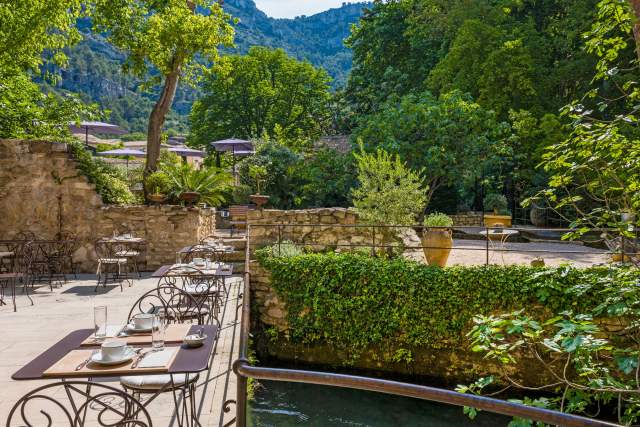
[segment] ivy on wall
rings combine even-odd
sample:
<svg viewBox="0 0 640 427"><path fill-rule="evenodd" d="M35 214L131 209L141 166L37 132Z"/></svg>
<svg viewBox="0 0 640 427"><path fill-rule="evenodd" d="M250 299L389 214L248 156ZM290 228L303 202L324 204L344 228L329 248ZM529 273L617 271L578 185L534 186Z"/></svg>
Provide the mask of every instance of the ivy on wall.
<svg viewBox="0 0 640 427"><path fill-rule="evenodd" d="M615 278L623 269L629 275L629 269L604 266L581 269L568 267L550 268L534 268L526 266L455 266L442 269L402 259L373 258L359 254L341 253L305 254L286 257L273 257L268 249L257 251L257 257L262 266L271 272L271 284L281 301L285 302L288 310L289 336L292 341L305 344L322 343L331 345L345 352L353 360L373 345L387 354L397 354L398 350L422 347L441 348L466 348L468 343L466 335L471 328L474 316L505 312L520 309L543 316L565 310L589 310L599 304L599 293L606 287L615 286ZM635 269L632 273L640 277Z"/></svg>

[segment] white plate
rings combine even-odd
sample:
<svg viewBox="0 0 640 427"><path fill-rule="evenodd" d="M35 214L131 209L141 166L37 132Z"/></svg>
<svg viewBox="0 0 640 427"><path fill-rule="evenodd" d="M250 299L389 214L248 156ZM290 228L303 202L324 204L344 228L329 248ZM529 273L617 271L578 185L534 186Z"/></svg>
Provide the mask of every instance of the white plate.
<svg viewBox="0 0 640 427"><path fill-rule="evenodd" d="M103 365L116 365L121 364L130 360L134 357L136 353L131 347L127 347L127 351L121 358L117 359L103 360L101 352L98 352L91 357L91 361L98 364Z"/></svg>
<svg viewBox="0 0 640 427"><path fill-rule="evenodd" d="M143 328L139 329L135 327L133 323L131 323L126 326L126 330L129 332L138 333L142 333L149 332L153 329L151 328Z"/></svg>

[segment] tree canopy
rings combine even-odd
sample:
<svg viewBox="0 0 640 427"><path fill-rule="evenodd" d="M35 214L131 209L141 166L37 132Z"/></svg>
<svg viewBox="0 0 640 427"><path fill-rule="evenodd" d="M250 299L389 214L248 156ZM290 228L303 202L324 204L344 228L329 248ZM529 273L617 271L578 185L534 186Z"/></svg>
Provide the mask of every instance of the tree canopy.
<svg viewBox="0 0 640 427"><path fill-rule="evenodd" d="M329 113L328 104L330 98L329 87L330 78L324 70L313 67L310 63L298 61L290 57L281 49L272 49L260 47L252 47L247 55L231 55L220 58L210 72L204 85L205 95L194 104L191 116L193 141L199 144L205 144L214 140L232 137L249 138L258 138L265 135L276 136L290 140L316 138L322 135L328 124Z"/></svg>

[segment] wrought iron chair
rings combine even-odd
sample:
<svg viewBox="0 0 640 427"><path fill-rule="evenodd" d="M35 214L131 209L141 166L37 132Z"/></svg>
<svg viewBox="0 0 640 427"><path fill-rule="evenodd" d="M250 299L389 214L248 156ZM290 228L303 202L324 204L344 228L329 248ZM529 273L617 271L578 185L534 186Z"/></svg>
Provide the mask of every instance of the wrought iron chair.
<svg viewBox="0 0 640 427"><path fill-rule="evenodd" d="M77 280L77 266L73 262L73 255L78 248L78 238L74 233L68 232L61 232L56 235L56 239L61 242L60 252L59 253L61 267L63 272L73 274Z"/></svg>
<svg viewBox="0 0 640 427"><path fill-rule="evenodd" d="M23 285L23 291L27 296L33 306L33 301L29 293L29 287L32 283L31 271L31 267L33 259L33 248L31 243L26 243L16 247L16 252L15 261L13 264L13 271L0 274L0 305L6 305L4 298L8 290L10 290L14 311L17 311L16 300L15 302L16 293L16 289L19 282Z"/></svg>
<svg viewBox="0 0 640 427"><path fill-rule="evenodd" d="M15 403L8 415L6 426L11 427L50 425L66 425L72 427L80 427L85 425L147 427L152 427L152 420L146 408L133 396L113 387L100 383L81 381L65 381L44 385L26 394Z"/></svg>
<svg viewBox="0 0 640 427"><path fill-rule="evenodd" d="M206 319L202 319L207 323L220 325L218 316L224 295L221 291L220 281L216 278L205 274L200 270L194 267L188 266L176 266L168 270L159 280L158 287L167 286L176 286L188 294L206 310Z"/></svg>
<svg viewBox="0 0 640 427"><path fill-rule="evenodd" d="M181 289L173 285L158 285L157 288L146 293L138 299L131 309L128 316L128 323L136 315L142 313L163 313L167 323L190 323L203 324L204 319L209 315L209 308ZM187 403L191 412L195 414L195 389L199 375L175 374L177 375L150 375L121 377L120 382L124 389L136 398L143 394L157 395L161 393L172 392L176 402L182 402L184 416ZM182 420L178 416L178 425L182 425ZM181 395L179 400L177 395Z"/></svg>
<svg viewBox="0 0 640 427"><path fill-rule="evenodd" d="M97 257L98 266L97 267L97 283L94 290L96 293L102 279L104 282L103 284L106 288L110 274L113 281L119 280L121 291L123 290L122 282L121 278L125 276L128 280L128 266L127 259L116 255L117 249L115 244L101 238L100 240L96 241L94 246Z"/></svg>

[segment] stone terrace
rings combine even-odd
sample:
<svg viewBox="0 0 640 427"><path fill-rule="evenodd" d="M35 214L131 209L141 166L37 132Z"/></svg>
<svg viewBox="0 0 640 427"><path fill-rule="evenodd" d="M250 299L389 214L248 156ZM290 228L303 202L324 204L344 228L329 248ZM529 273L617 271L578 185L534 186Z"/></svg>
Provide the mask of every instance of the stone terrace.
<svg viewBox="0 0 640 427"><path fill-rule="evenodd" d="M110 285L94 294L95 278L86 274L78 280L72 280L50 292L48 286L40 288L33 297L35 305L31 306L26 296L18 293L17 300L18 310L14 314L12 304L0 307L0 329L2 333L0 344L0 423L4 425L5 419L14 403L26 393L46 383L45 381L13 381L10 376L25 364L75 329L93 328L93 304L108 306L108 323L113 324L124 322L131 306L144 292L153 289L157 284L157 279L146 278L135 280L131 288L125 284L122 293L119 286ZM235 399L236 387L236 378L230 366L237 357L240 326L240 311L236 309L238 302L238 292L243 281L239 278L233 278L230 294L221 317L222 331L208 372L200 374L197 405L203 427L221 427L235 416L235 408L232 404L230 413L223 413L223 403L229 399ZM165 393L152 402L148 408L156 427L177 425L173 416L174 403L171 393ZM108 384L119 386L117 382Z"/></svg>

